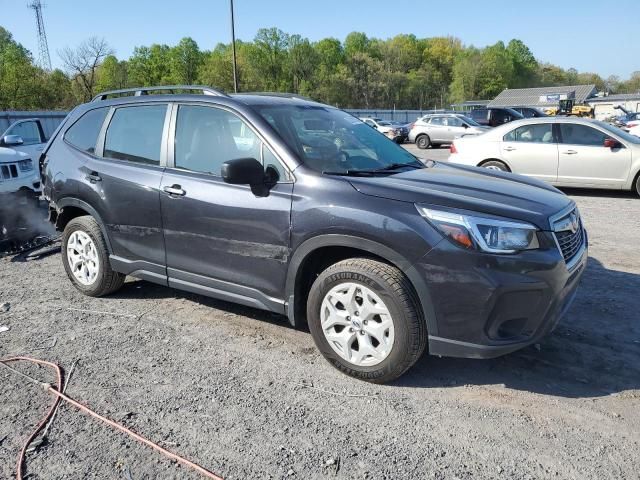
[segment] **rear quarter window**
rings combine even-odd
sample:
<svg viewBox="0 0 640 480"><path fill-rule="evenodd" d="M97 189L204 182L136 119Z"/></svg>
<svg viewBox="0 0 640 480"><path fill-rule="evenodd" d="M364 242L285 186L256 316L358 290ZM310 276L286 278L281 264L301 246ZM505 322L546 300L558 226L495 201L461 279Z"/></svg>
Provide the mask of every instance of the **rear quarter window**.
<svg viewBox="0 0 640 480"><path fill-rule="evenodd" d="M95 148L100 131L109 109L106 106L88 111L83 115L65 132L64 140L68 143L77 148L92 154L95 154Z"/></svg>

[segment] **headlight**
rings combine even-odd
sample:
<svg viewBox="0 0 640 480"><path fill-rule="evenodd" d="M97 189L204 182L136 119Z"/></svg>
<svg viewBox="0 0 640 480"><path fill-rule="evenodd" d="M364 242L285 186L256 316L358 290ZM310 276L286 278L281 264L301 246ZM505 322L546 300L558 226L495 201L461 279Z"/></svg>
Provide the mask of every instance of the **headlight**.
<svg viewBox="0 0 640 480"><path fill-rule="evenodd" d="M27 171L32 171L34 167L33 168L33 163L32 159L23 159L25 160L20 160L18 163L20 171L26 172Z"/></svg>
<svg viewBox="0 0 640 480"><path fill-rule="evenodd" d="M420 214L432 224L445 236L458 245L466 249L474 249L490 253L499 253L504 254L515 253L519 251L540 248L537 236L537 228L531 224L514 221L503 220L460 213L453 211L434 209L426 206L416 205Z"/></svg>

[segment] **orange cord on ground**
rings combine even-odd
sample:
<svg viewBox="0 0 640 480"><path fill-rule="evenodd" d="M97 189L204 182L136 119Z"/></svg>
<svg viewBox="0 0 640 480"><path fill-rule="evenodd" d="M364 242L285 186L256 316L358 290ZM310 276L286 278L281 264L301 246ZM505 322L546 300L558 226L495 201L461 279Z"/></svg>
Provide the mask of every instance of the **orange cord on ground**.
<svg viewBox="0 0 640 480"><path fill-rule="evenodd" d="M52 368L56 371L57 379L57 387L38 381L9 367L13 371L33 381L41 384L47 392L53 394L56 398L46 417L37 425L36 429L27 440L21 450L18 458L17 469L17 480L23 480L22 473L26 451L28 447L44 427L53 414L61 399L80 410L141 442L171 459L188 467L195 470L206 477L215 480L224 480L210 471L182 457L167 450L153 442L132 431L124 426L97 413L62 393L63 377L61 368L57 365L53 363L28 357L14 357L0 360L0 363L5 364L20 361L25 361Z"/></svg>

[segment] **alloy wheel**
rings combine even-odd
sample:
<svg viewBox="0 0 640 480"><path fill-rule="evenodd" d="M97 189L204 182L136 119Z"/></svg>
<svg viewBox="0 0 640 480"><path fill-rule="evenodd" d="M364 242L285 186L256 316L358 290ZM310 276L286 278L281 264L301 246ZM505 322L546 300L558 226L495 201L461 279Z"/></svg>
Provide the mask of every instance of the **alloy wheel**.
<svg viewBox="0 0 640 480"><path fill-rule="evenodd" d="M350 282L346 282L333 287L325 296L322 303L320 317L322 330L327 341L333 350L341 357L352 364L360 367L377 365L389 356L394 342L394 323L388 308L374 291L363 285Z"/></svg>
<svg viewBox="0 0 640 480"><path fill-rule="evenodd" d="M66 244L67 259L70 269L75 279L83 285L88 286L93 284L96 280L99 273L100 261L96 247L90 236L86 233L80 230L76 230L70 236Z"/></svg>

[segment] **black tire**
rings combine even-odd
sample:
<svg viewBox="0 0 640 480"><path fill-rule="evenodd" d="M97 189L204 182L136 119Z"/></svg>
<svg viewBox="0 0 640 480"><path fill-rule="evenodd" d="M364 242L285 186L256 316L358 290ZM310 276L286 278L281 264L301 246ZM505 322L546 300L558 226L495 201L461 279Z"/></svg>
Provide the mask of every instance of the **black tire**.
<svg viewBox="0 0 640 480"><path fill-rule="evenodd" d="M640 173L636 176L635 183L635 190L637 195L640 196Z"/></svg>
<svg viewBox="0 0 640 480"><path fill-rule="evenodd" d="M419 135L416 139L416 146L420 149L427 149L431 145L431 141L429 136L425 134L421 134L423 135Z"/></svg>
<svg viewBox="0 0 640 480"><path fill-rule="evenodd" d="M401 376L422 356L427 344L427 334L426 323L421 312L418 298L409 280L399 269L379 261L363 258L353 258L338 262L321 273L311 287L307 305L307 318L310 331L317 347L323 355L335 368L350 376L373 383L383 383L391 381ZM326 294L334 287L343 282L350 282L368 287L383 301L391 315L395 334L391 350L386 358L376 365L370 366L358 366L349 362L336 353L329 344L322 329L320 317L321 307Z"/></svg>
<svg viewBox="0 0 640 480"><path fill-rule="evenodd" d="M498 160L491 160L486 162L481 165L482 167L496 170L500 170L506 172L510 172L510 170L508 166L503 162Z"/></svg>
<svg viewBox="0 0 640 480"><path fill-rule="evenodd" d="M127 275L113 271L110 266L107 245L99 225L93 217L89 216L81 216L73 219L66 225L62 237L62 259L65 270L69 278L76 288L84 294L93 297L100 297L113 293L122 287ZM96 278L93 283L89 285L85 285L79 282L73 274L69 265L67 253L67 244L72 233L80 230L87 234L92 240L99 259L98 273Z"/></svg>

